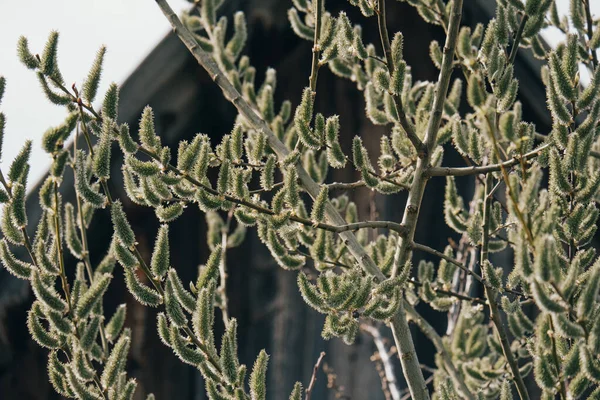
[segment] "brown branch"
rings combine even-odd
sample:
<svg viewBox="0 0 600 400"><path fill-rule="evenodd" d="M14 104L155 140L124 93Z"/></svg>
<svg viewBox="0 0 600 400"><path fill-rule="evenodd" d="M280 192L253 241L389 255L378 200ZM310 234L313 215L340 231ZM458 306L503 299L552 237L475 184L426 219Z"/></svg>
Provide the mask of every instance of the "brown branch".
<svg viewBox="0 0 600 400"><path fill-rule="evenodd" d="M325 352L321 352L319 357L317 361L314 366L312 375L308 386L306 390L305 396L305 400L309 400L311 399L312 391L316 382L317 377L317 373L319 369L323 359L326 354Z"/></svg>
<svg viewBox="0 0 600 400"><path fill-rule="evenodd" d="M438 176L465 176L483 174L491 172L501 171L504 168L509 168L518 164L523 160L528 160L537 157L545 150L551 146L551 143L546 143L531 151L521 156L516 156L506 161L496 164L492 164L484 166L456 167L431 167L426 170L426 174L431 177Z"/></svg>

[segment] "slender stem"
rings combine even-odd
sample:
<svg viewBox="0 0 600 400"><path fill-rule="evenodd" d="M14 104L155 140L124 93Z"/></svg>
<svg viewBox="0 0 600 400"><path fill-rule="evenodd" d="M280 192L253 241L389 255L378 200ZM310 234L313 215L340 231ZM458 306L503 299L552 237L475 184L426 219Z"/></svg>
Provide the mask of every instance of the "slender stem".
<svg viewBox="0 0 600 400"><path fill-rule="evenodd" d="M476 398L471 392L466 385L463 378L454 365L451 356L447 351L442 339L436 331L414 308L411 304L405 301L405 308L409 319L413 320L421 330L433 343L438 353L442 358L445 368L461 395L465 398L471 400L475 400Z"/></svg>
<svg viewBox="0 0 600 400"><path fill-rule="evenodd" d="M431 167L426 170L426 174L431 177L438 176L465 176L483 174L491 172L501 171L504 168L509 168L519 164L521 160L528 160L537 157L545 150L551 146L551 143L546 143L531 151L520 156L516 156L504 162L482 166L458 167Z"/></svg>
<svg viewBox="0 0 600 400"><path fill-rule="evenodd" d="M519 26L515 35L515 36L509 57L509 63L514 63L519 47L522 36L524 29L529 17L527 14L524 14L522 18Z"/></svg>
<svg viewBox="0 0 600 400"><path fill-rule="evenodd" d="M441 252L428 246L418 243L413 242L411 245L412 249L423 251L436 256L445 260L453 264L463 271L467 274L471 276L481 284L485 284L485 279L471 269L466 266L461 262L453 258L448 256ZM529 299L530 297L521 292L505 287L504 292L513 294L517 296Z"/></svg>
<svg viewBox="0 0 600 400"><path fill-rule="evenodd" d="M406 228L401 224L390 221L366 221L348 224L338 225L333 225L321 222L317 222L291 214L288 219L304 225L309 226L339 234L350 231L354 231L366 228L377 228L393 230L402 235L406 234ZM220 193L216 190L202 183L196 179L184 173L171 164L165 166L168 171L172 172L186 180L193 185L213 195L222 197L226 200L249 208L257 211L260 213L270 215L277 215L277 213L268 208L256 204L250 201L242 199L229 195ZM153 152L143 147L139 147L139 151L158 161L160 157Z"/></svg>
<svg viewBox="0 0 600 400"><path fill-rule="evenodd" d="M412 249L423 251L431 254L443 259L448 262L453 264L466 273L474 277L478 282L483 283L484 281L482 277L475 272L467 268L464 264L449 256L437 250L425 245L414 242L411 245Z"/></svg>
<svg viewBox="0 0 600 400"><path fill-rule="evenodd" d="M324 0L313 0L314 11L313 9L315 25L314 30L314 40L312 52L312 60L311 73L309 79L309 83L313 96L316 95L316 91L319 68L320 68L319 61L321 50L319 45L322 21L322 16L324 5Z"/></svg>
<svg viewBox="0 0 600 400"><path fill-rule="evenodd" d="M509 176L505 166L501 162L499 165L509 196L509 197L513 204L515 214L525 232L528 241L532 249L535 249L533 235L529 226L520 208L518 200L510 182ZM493 125L487 115L485 119L489 128L492 141L492 147L497 159L501 159L498 142L496 136L497 126ZM498 114L496 111L495 123L498 124ZM491 201L491 196L489 196Z"/></svg>
<svg viewBox="0 0 600 400"><path fill-rule="evenodd" d="M79 228L83 250L83 254L82 254L85 267L87 272L90 285L93 283L94 277L91 264L87 235L87 231L84 219L81 197L76 190L76 198L79 221ZM100 338L105 360L109 356L108 347L104 326L104 324L100 324ZM76 134L73 147L75 152L77 148L78 135ZM76 132L79 133L79 126ZM75 159L74 155L73 159Z"/></svg>
<svg viewBox="0 0 600 400"><path fill-rule="evenodd" d="M385 0L378 0L378 6L377 10L378 24L381 41L386 60L386 65L390 76L394 73L395 65L393 61L391 46L387 27L386 14L386 9ZM407 117L402 103L401 94L395 94L397 95L392 95L400 122L400 123L408 138L416 150L420 157L424 156L428 150L424 144L419 138Z"/></svg>
<svg viewBox="0 0 600 400"><path fill-rule="evenodd" d="M435 292L444 295L467 301L474 303L480 304L484 306L488 306L486 300L480 298L474 297L469 296L452 291L441 289L434 287L430 288ZM416 286L423 286L423 283L412 278L407 281Z"/></svg>
<svg viewBox="0 0 600 400"><path fill-rule="evenodd" d="M594 33L593 30L594 29L590 5L591 0L584 0L584 8L586 17L588 42L589 44L589 40L591 40ZM598 65L598 60L597 55L595 49L589 48L592 58L592 65L595 69Z"/></svg>
<svg viewBox="0 0 600 400"><path fill-rule="evenodd" d="M57 258L59 263L60 277L62 286L67 302L69 310L68 311L72 318L74 315L73 305L71 300L71 296L69 286L66 275L63 255L62 238L60 228L60 217L58 189L58 184L56 180L54 180L54 216L55 234Z"/></svg>
<svg viewBox="0 0 600 400"><path fill-rule="evenodd" d="M490 318L493 322L495 330L500 340L500 343L506 360L510 368L521 400L529 400L529 394L519 370L518 364L511 349L507 333L500 314L498 304L496 299L497 295L497 291L487 283L485 286L485 294L489 304L490 312ZM488 195L493 185L493 176L489 173L486 177L484 192L486 196L484 204L482 228L483 233L482 237L481 258L481 265L488 261L489 247L489 230L491 222L491 214L492 196Z"/></svg>
<svg viewBox="0 0 600 400"><path fill-rule="evenodd" d="M313 371L309 385L307 388L305 395L305 400L309 400L311 399L312 391L316 382L317 377L317 373L319 369L323 359L326 354L325 352L321 352L319 357L317 361L314 366Z"/></svg>
<svg viewBox="0 0 600 400"><path fill-rule="evenodd" d="M220 278L220 285L218 289L221 297L221 306L222 316L225 327L229 326L228 300L227 297L227 278L226 263L227 245L229 232L234 209L232 208L228 213L227 220L221 230L221 261L219 266Z"/></svg>
<svg viewBox="0 0 600 400"><path fill-rule="evenodd" d="M265 121L261 119L229 81L225 74L221 71L209 53L201 49L187 28L185 28L166 0L154 0L171 24L175 32L197 61L209 74L213 80L222 90L225 97L236 107L239 112L255 129L264 133L270 146L280 160L285 159L289 152L287 148L276 136ZM406 320L403 308L399 307L397 314L391 320L392 329L403 367L404 372L414 400L429 399L427 388L418 360L408 324ZM344 244L364 271L381 281L386 278L351 231L346 231L339 234ZM315 182L301 165L297 163L296 168L302 186L314 200L321 191L320 185ZM326 217L335 225L345 225L346 221L328 200L325 206ZM456 2L462 4L461 0Z"/></svg>

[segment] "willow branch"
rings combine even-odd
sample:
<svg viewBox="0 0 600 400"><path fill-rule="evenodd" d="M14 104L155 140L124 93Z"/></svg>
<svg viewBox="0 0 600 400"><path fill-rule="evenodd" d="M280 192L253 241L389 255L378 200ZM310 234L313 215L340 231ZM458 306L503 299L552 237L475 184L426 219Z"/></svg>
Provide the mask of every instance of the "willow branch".
<svg viewBox="0 0 600 400"><path fill-rule="evenodd" d="M593 30L594 29L590 5L591 0L584 0L584 8L586 17L588 42L589 44L589 40L591 40L594 33ZM593 68L596 68L598 65L598 60L597 55L595 49L589 48L592 58Z"/></svg>
<svg viewBox="0 0 600 400"><path fill-rule="evenodd" d="M463 398L471 400L475 400L476 398L471 392L466 385L463 378L455 367L451 358L445 347L442 339L432 326L417 312L411 304L406 301L404 301L407 314L409 319L411 319L429 339L434 345L438 353L442 358L445 369Z"/></svg>
<svg viewBox="0 0 600 400"><path fill-rule="evenodd" d="M183 25L166 0L154 0L171 24L172 28L197 61L208 73L213 80L221 89L225 98L229 100L243 117L257 130L263 132L266 136L268 143L280 160L284 160L289 153L287 148L276 136L265 121L261 119L229 81L226 76L219 68L209 53L200 48L193 36ZM427 388L418 360L408 324L401 306L397 313L391 320L392 329L403 367L403 370L414 400L429 399ZM347 231L340 234L344 244L365 272L381 281L387 277L382 273L352 232ZM314 200L320 192L320 186L315 182L301 165L297 163L296 168L302 186ZM335 225L345 225L346 221L328 200L325 206L325 213L330 222ZM456 2L462 4L461 0Z"/></svg>
<svg viewBox="0 0 600 400"><path fill-rule="evenodd" d="M453 60L456 47L462 12L462 0L455 0L452 5L447 37L444 46L442 63L436 87L432 109L425 134L424 144L426 148L424 156L418 159L411 188L409 192L407 201L403 216L402 223L408 231L407 235L400 238L394 256L394 263L391 276L396 276L398 269L406 264L410 257L411 247L416 229L419 212L428 178L425 173L430 163L430 156L436 141L443 113L443 107L446 97L453 68ZM404 371L418 371L418 375L422 377L422 372L418 366L418 361L405 351L414 347L408 326L403 326L401 331L392 330L395 338L404 337L407 348L399 348ZM426 388L411 387L409 381L409 385L413 399L421 398L428 399L429 395ZM404 312L403 305L399 309Z"/></svg>
<svg viewBox="0 0 600 400"><path fill-rule="evenodd" d="M504 168L509 168L519 164L522 161L532 159L537 157L545 150L551 146L551 143L546 143L531 151L522 155L516 156L506 161L500 163L483 166L457 167L431 167L426 170L426 174L431 177L438 176L465 176L483 174L491 172L501 171Z"/></svg>
<svg viewBox="0 0 600 400"><path fill-rule="evenodd" d="M519 47L523 32L526 24L529 18L528 14L524 14L522 18L519 26L515 35L509 58L509 63L514 63Z"/></svg>
<svg viewBox="0 0 600 400"><path fill-rule="evenodd" d="M412 249L417 250L423 251L436 256L444 260L453 264L466 273L471 276L480 283L485 285L485 279L481 276L469 268L461 262L437 250L425 245L419 243L413 242L411 245ZM505 287L502 291L524 298L529 299L530 297L521 292Z"/></svg>
<svg viewBox="0 0 600 400"><path fill-rule="evenodd" d="M523 400L529 400L529 395L523 379L520 373L518 364L512 351L506 330L501 317L497 301L497 291L487 283L485 286L485 294L489 304L490 312L490 318L493 322L494 327L499 339L506 360L512 373L519 396ZM488 195L491 189L493 182L493 176L489 173L486 177L485 188L484 192L486 196L484 204L483 215L482 230L481 265L488 261L489 247L489 231L491 220L491 211L492 197Z"/></svg>
<svg viewBox="0 0 600 400"><path fill-rule="evenodd" d="M393 230L403 236L407 232L404 225L390 221L365 221L348 224L344 223L339 225L334 225L321 222L316 222L312 220L300 217L294 214L290 214L289 219L300 224L332 232L337 234L367 228L377 229L377 228ZM202 190L231 202L257 211L262 214L271 215L279 215L270 209L259 205L247 200L238 198L234 196L223 194L181 171L176 167L171 164L165 166L166 170L172 172L176 175L181 177L193 185ZM155 160L160 161L159 157L156 153L141 146L137 149Z"/></svg>
<svg viewBox="0 0 600 400"><path fill-rule="evenodd" d="M306 391L305 396L305 400L309 400L311 399L312 391L316 382L317 377L317 373L319 369L323 359L326 354L325 352L321 352L319 357L317 361L314 366L312 376Z"/></svg>
<svg viewBox="0 0 600 400"><path fill-rule="evenodd" d="M310 88L313 94L316 94L317 80L320 66L319 61L321 51L319 43L320 39L321 26L323 7L324 0L317 0L313 1L315 20L314 40L312 52L312 57L311 74L309 78L309 82Z"/></svg>
<svg viewBox="0 0 600 400"><path fill-rule="evenodd" d="M423 142L419 138L407 117L405 112L400 94L391 95L394 100L395 106L401 125L407 136L416 150L420 157L426 154L428 150ZM395 69L394 68L391 46L388 32L386 18L386 11L385 0L378 0L378 6L377 10L378 24L381 41L386 60L386 65L391 77Z"/></svg>

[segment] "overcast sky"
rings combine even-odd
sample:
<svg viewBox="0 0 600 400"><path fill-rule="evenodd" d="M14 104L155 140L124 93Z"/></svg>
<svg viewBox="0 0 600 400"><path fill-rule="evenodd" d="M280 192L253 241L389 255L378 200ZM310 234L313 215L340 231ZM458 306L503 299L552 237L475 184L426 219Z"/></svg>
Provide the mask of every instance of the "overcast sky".
<svg viewBox="0 0 600 400"><path fill-rule="evenodd" d="M28 37L32 53L41 53L48 34L52 30L58 30L61 34L59 44L59 65L67 83L81 83L87 72L98 48L103 44L109 48L105 57L103 78L99 93L100 100L110 81L122 83L142 60L165 35L169 29L168 23L154 2L149 0L74 0L30 1L16 1L0 0L0 74L7 78L7 90L0 106L7 118L1 166L6 169L27 138L34 140L31 168L30 182L35 182L43 175L49 164L48 156L41 150L40 139L47 128L61 123L65 116L64 108L50 104L42 93L34 73L20 64L16 56L16 45L19 35ZM183 10L190 4L183 0L171 0L170 4L178 12ZM600 1L594 1L593 5L595 16L600 12ZM551 32L548 38L552 44L561 39ZM568 0L559 0L563 12L568 8Z"/></svg>
<svg viewBox="0 0 600 400"><path fill-rule="evenodd" d="M67 84L78 82L78 87L86 76L98 48L103 44L107 46L102 80L97 99L101 99L110 82L122 83L153 48L169 31L169 24L153 0L82 0L16 1L0 0L0 74L7 79L7 88L0 107L7 119L4 141L1 168L6 169L27 138L34 140L30 177L32 183L41 178L49 165L49 157L41 149L40 138L48 127L60 124L66 116L64 107L51 104L43 95L34 72L25 68L18 60L16 54L16 44L20 35L25 35L29 40L30 50L34 53L41 53L49 32L54 29L60 31L59 48L59 66ZM190 4L183 0L171 0L170 4L177 11L183 11Z"/></svg>

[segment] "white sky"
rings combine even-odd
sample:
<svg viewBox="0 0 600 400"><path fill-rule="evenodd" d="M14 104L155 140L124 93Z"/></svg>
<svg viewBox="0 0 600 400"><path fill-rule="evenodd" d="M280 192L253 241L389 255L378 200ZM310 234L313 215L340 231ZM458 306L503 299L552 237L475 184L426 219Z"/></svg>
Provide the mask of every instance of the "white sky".
<svg viewBox="0 0 600 400"><path fill-rule="evenodd" d="M82 0L18 1L0 0L0 74L6 78L8 86L0 107L7 120L0 168L7 169L27 138L34 140L29 180L32 184L41 178L50 164L49 157L41 148L40 140L47 128L61 123L67 114L64 107L51 104L44 96L34 72L25 68L18 60L16 53L16 44L20 35L25 35L29 40L29 46L32 53L41 53L50 30L60 31L58 61L67 86L75 82L81 87L82 80L86 77L97 50L103 44L107 46L102 79L97 98L101 100L110 82L122 83L153 48L169 32L169 24L153 0ZM178 12L190 6L185 0L170 0L171 6Z"/></svg>
<svg viewBox="0 0 600 400"><path fill-rule="evenodd" d="M152 0L65 0L39 1L16 1L0 0L0 74L7 78L7 88L0 109L5 113L7 120L0 168L7 168L26 138L34 140L30 177L31 184L41 178L49 166L49 157L41 150L40 139L47 128L61 123L66 115L64 108L50 104L41 91L35 74L21 65L16 56L16 45L19 35L25 35L28 39L32 53L41 53L48 34L52 29L60 31L59 50L59 65L67 83L77 82L79 87L89 68L100 45L105 44L108 49L105 59L103 77L97 99L101 99L110 82L122 83L142 60L165 35L169 29L166 19ZM187 8L188 4L185 0L170 0L171 6L178 12ZM561 39L555 32L548 32L548 40L554 44ZM592 7L596 17L600 12L600 1L593 1ZM568 9L568 0L558 0L563 13Z"/></svg>

